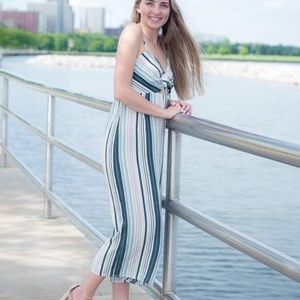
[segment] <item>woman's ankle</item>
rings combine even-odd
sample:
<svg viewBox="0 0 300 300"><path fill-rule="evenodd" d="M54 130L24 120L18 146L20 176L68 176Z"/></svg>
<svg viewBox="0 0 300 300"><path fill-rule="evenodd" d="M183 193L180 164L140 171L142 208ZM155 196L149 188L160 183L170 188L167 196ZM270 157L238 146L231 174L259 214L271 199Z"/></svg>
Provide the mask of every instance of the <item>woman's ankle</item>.
<svg viewBox="0 0 300 300"><path fill-rule="evenodd" d="M92 300L94 295L91 295L87 293L84 289L82 285L79 286L80 296L80 300Z"/></svg>

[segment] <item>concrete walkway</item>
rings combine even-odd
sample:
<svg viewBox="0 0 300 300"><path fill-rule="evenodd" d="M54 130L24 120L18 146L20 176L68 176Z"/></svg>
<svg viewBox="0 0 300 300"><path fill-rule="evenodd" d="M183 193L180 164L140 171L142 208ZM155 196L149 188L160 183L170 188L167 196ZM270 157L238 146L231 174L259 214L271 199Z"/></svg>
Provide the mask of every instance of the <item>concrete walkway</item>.
<svg viewBox="0 0 300 300"><path fill-rule="evenodd" d="M96 247L85 238L59 211L54 208L53 213L58 218L50 219L43 218L43 196L19 170L10 163L7 168L0 168L0 300L58 300L69 286L82 280L89 267L92 260L97 251ZM107 277L100 286L94 299L111 300L111 283ZM143 288L130 284L130 300L154 299Z"/></svg>

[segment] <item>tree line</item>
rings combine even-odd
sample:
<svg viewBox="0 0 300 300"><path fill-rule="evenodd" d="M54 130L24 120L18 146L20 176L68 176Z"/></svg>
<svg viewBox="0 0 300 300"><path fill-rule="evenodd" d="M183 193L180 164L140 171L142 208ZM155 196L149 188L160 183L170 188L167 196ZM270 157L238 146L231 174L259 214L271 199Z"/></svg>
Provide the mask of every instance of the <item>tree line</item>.
<svg viewBox="0 0 300 300"><path fill-rule="evenodd" d="M118 40L117 37L107 36L101 34L91 33L76 33L72 34L50 33L34 33L20 29L0 27L0 48L19 49L29 49L63 51L95 52L115 52L117 48L117 44Z"/></svg>
<svg viewBox="0 0 300 300"><path fill-rule="evenodd" d="M201 47L205 53L210 54L219 54L221 55L232 54L249 55L247 54L256 55L277 55L296 56L300 56L300 47L279 45L271 45L256 43L230 43L229 39L225 39L219 42L211 42L209 41L201 42Z"/></svg>
<svg viewBox="0 0 300 300"><path fill-rule="evenodd" d="M0 24L0 48L21 49L53 50L58 51L98 52L115 52L117 48L118 38L94 33L83 33L63 34L57 33L53 34L47 33L34 33L20 29L12 28L7 28ZM279 45L272 45L253 43L232 43L227 39L218 42L203 41L198 44L206 54L218 54L223 55L230 54L249 55L247 54L258 55L277 55L300 56L300 47Z"/></svg>

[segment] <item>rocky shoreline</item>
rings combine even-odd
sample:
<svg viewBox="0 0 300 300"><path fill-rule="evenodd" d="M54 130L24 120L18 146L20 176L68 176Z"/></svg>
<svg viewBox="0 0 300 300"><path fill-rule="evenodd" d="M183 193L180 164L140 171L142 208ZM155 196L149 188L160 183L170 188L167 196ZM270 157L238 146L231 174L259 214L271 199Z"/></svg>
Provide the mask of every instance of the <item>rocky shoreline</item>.
<svg viewBox="0 0 300 300"><path fill-rule="evenodd" d="M295 85L300 85L300 64L284 63L253 62L222 61L205 60L203 64L204 73L206 74L228 76L233 76L251 79L263 80L271 82L276 82ZM107 68L114 67L115 61L115 57L97 56L91 56L43 55L30 58L27 62L28 64L51 65L58 65L68 67L86 67L99 68L103 67Z"/></svg>

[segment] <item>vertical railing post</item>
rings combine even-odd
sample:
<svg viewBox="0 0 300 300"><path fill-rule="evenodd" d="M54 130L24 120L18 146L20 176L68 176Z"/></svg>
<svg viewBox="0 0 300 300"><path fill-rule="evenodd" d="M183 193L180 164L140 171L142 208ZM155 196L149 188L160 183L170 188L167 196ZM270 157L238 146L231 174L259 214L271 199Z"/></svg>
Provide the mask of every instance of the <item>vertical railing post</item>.
<svg viewBox="0 0 300 300"><path fill-rule="evenodd" d="M7 78L3 78L2 100L2 104L3 108L2 113L2 121L1 140L1 149L0 158L0 167L6 167L7 165L7 156L5 150L7 146L8 130L8 117L6 111L5 113L5 109L8 109L8 94L9 82Z"/></svg>
<svg viewBox="0 0 300 300"><path fill-rule="evenodd" d="M177 234L178 218L172 214L168 212L168 201L173 200L179 200L180 192L180 178L181 156L181 134L175 131L169 129L168 134L167 163L166 193L165 227L164 246L163 271L163 281L162 286L163 296L176 291L176 272L177 250Z"/></svg>
<svg viewBox="0 0 300 300"><path fill-rule="evenodd" d="M45 179L45 188L44 211L44 217L47 218L51 218L52 216L52 204L47 195L48 192L51 191L52 187L52 180L53 158L53 146L51 142L52 135L53 137L54 135L54 129L55 107L55 97L52 95L48 95L48 101L47 118L46 147L46 156Z"/></svg>

